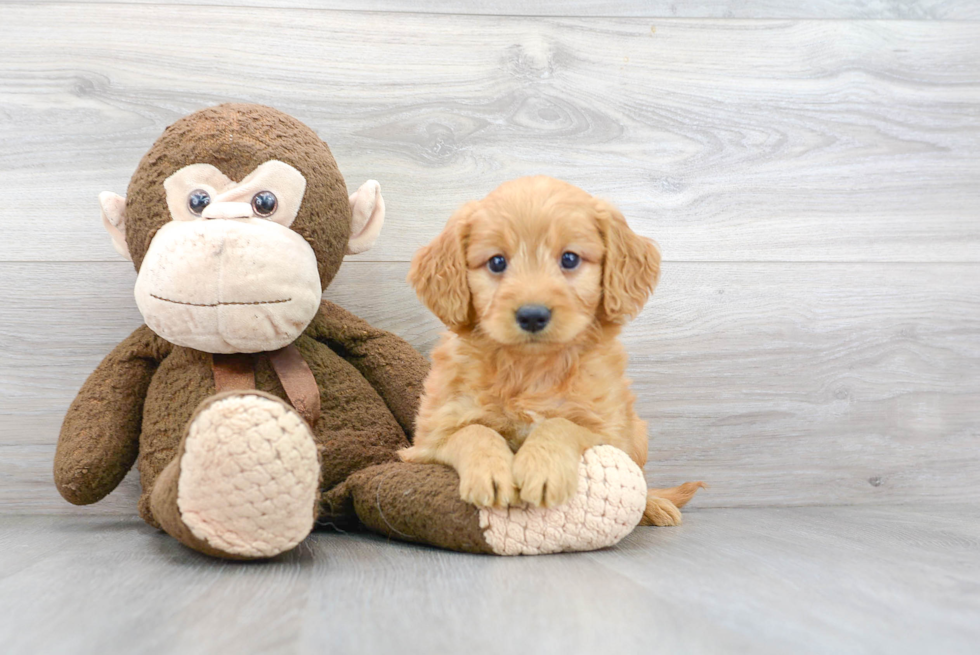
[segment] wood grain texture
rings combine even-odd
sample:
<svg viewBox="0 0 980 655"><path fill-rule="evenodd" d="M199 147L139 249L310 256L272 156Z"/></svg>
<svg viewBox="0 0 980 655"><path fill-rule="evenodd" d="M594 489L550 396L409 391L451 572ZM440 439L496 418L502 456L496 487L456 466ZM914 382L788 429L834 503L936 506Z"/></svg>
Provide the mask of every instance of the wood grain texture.
<svg viewBox="0 0 980 655"><path fill-rule="evenodd" d="M422 3L405 0L360 0L353 2L338 0L242 0L233 3L229 0L168 0L167 4L266 7L419 13L525 16L626 17L672 18L797 19L833 19L980 20L980 6L971 0L809 0L803 2L792 0L564 0L557 2L550 0L428 0ZM159 4L161 0L107 0L129 4ZM16 0L0 0L0 4L14 4ZM62 0L50 4L62 4L77 0Z"/></svg>
<svg viewBox="0 0 980 655"><path fill-rule="evenodd" d="M639 528L613 549L593 553L521 558L464 555L393 542L368 535L316 532L295 551L267 563L244 564L207 559L133 518L5 517L0 524L0 640L7 655L46 653L274 653L286 655L324 653L534 653L572 655L579 653L975 653L980 636L980 518L975 506L899 508L810 508L689 511L684 525L676 528Z"/></svg>
<svg viewBox="0 0 980 655"><path fill-rule="evenodd" d="M497 653L976 653L980 635L980 139L980 21L980 3L969 0L693 0L521 2L514 0L364 0L356 6L335 0L212 0L36 3L0 1L0 517L0 652L7 653ZM624 331L640 414L650 422L649 481L660 486L700 478L713 485L693 500L679 529L638 529L615 549L588 554L512 559L460 555L354 534L316 533L295 551L266 564L219 563L189 551L135 517L139 481L135 471L101 504L77 509L59 498L51 478L54 445L66 407L101 357L141 322L132 295L135 271L116 257L99 225L96 197L101 190L123 191L138 160L166 125L193 110L225 100L272 104L311 124L330 144L352 189L369 177L382 181L389 218L377 249L346 264L326 296L429 352L442 328L404 283L408 258L435 235L456 206L517 175L547 172L619 203L635 229L660 241L665 257L663 281L643 315Z"/></svg>
<svg viewBox="0 0 980 655"><path fill-rule="evenodd" d="M624 333L640 415L650 421L651 446L648 479L659 487L704 478L713 487L695 498L694 505L708 507L980 501L980 336L980 267L972 264L674 264L665 265L662 283L644 312ZM135 275L129 263L0 264L0 336L0 396L2 400L0 513L72 512L51 486L51 460L62 416L81 383L110 349L142 322L131 296ZM407 263L347 263L326 295L378 326L400 334L425 353L433 346L443 326L420 305L405 281ZM133 477L94 512L131 514L137 483Z"/></svg>
<svg viewBox="0 0 980 655"><path fill-rule="evenodd" d="M617 202L639 231L659 239L668 261L980 261L980 66L980 22L700 20L625 18L547 18L121 4L7 5L3 7L4 37L0 42L0 185L31 199L30 221L20 221L21 209L4 206L0 261L113 260L112 249L98 231L97 193L105 189L123 192L138 159L168 123L202 106L230 100L270 103L308 122L330 143L352 188L371 176L382 181L392 222L383 243L367 259L404 262L436 233L456 206L515 176L542 172L561 177ZM895 3L873 6L929 10L952 5ZM207 25L207 39L188 25Z"/></svg>

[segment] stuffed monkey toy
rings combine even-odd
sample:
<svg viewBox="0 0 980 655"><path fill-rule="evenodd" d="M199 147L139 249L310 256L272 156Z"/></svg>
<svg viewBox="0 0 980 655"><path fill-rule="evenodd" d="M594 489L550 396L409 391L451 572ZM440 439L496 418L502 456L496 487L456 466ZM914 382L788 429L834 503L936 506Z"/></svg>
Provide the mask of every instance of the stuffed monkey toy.
<svg viewBox="0 0 980 655"><path fill-rule="evenodd" d="M647 491L642 472L623 452L605 445L587 452L581 464L579 494L561 508L478 508L460 500L458 475L446 466L400 462L396 451L409 446L428 362L405 341L320 298L347 254L367 251L379 234L386 210L377 182L369 181L350 196L330 150L309 127L276 110L258 105L224 104L194 113L169 126L139 163L125 198L108 192L100 195L103 223L119 253L135 263L135 299L145 323L119 344L92 373L67 411L53 464L56 485L64 498L78 506L97 502L113 490L136 463L143 491L137 505L141 518L194 550L225 559L261 559L288 551L304 540L318 522L349 526L360 524L393 538L475 553L528 554L600 548L617 542L639 522Z"/></svg>

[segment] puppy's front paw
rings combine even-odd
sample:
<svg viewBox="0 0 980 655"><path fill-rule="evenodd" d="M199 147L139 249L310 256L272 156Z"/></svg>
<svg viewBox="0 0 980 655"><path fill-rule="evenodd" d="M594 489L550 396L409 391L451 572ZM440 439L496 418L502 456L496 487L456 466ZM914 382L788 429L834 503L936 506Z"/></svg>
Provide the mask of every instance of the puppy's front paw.
<svg viewBox="0 0 980 655"><path fill-rule="evenodd" d="M673 502L667 499L654 496L648 496L646 505L641 524L659 526L663 527L680 525L682 521L682 516L680 511Z"/></svg>
<svg viewBox="0 0 980 655"><path fill-rule="evenodd" d="M410 463L431 463L431 458L425 457L419 448L413 446L401 449L396 452L397 455L402 461Z"/></svg>
<svg viewBox="0 0 980 655"><path fill-rule="evenodd" d="M513 472L515 481L520 490L520 500L535 506L553 507L565 503L577 490L580 457L574 455L573 451L555 450L532 443L525 443L518 451L514 458Z"/></svg>
<svg viewBox="0 0 980 655"><path fill-rule="evenodd" d="M509 458L503 458L491 457L466 467L466 469L459 472L460 480L460 494L463 500L476 506L485 507L493 506L504 507L518 503L518 495L511 468L511 462Z"/></svg>

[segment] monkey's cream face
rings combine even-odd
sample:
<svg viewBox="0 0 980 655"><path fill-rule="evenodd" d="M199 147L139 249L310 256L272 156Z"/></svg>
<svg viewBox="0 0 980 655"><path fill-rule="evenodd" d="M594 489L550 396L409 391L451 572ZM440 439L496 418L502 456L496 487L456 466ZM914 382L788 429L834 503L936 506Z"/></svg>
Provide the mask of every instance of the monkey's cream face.
<svg viewBox="0 0 980 655"><path fill-rule="evenodd" d="M135 288L136 302L149 328L171 343L213 353L259 352L281 348L295 341L316 314L322 297L316 257L310 245L290 227L300 209L307 182L298 170L280 161L268 161L237 184L209 164L192 164L174 173L163 183L172 220L155 234L141 264Z"/></svg>

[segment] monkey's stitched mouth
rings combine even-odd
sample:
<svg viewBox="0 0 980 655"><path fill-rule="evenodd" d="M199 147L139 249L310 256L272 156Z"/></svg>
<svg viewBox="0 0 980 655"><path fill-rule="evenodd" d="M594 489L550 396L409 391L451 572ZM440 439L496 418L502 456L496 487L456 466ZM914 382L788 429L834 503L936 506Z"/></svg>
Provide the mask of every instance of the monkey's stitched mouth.
<svg viewBox="0 0 980 655"><path fill-rule="evenodd" d="M232 305L254 305L277 304L290 302L293 298L265 301L239 302L198 303L174 300L162 297L151 293L151 297L162 301L175 304L202 307L214 307Z"/></svg>

